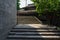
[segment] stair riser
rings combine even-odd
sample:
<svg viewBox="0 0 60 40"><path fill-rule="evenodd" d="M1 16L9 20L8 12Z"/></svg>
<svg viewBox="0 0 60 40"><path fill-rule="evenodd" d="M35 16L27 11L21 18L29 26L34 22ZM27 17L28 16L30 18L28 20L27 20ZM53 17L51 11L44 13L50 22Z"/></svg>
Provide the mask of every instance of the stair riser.
<svg viewBox="0 0 60 40"><path fill-rule="evenodd" d="M11 35L15 35L26 36L40 36L38 35L42 36L40 35L45 36L60 36L60 34L8 34Z"/></svg>
<svg viewBox="0 0 60 40"><path fill-rule="evenodd" d="M28 32L32 31L35 32L35 31L38 32L42 31L45 32L60 32L60 31L54 30L12 30L12 32L22 32L20 31L25 32L29 31Z"/></svg>
<svg viewBox="0 0 60 40"><path fill-rule="evenodd" d="M38 32L36 33L43 32L56 32L54 33L59 32L60 32L60 31L10 31L13 32Z"/></svg>
<svg viewBox="0 0 60 40"><path fill-rule="evenodd" d="M60 40L60 39L58 39L54 38L56 39L50 38L51 39L47 38L43 39L42 38L36 39L38 38L34 39L29 38L31 39L24 39L20 38L22 39L18 38L20 39L14 39L12 38L7 40Z"/></svg>
<svg viewBox="0 0 60 40"><path fill-rule="evenodd" d="M30 39L30 40L33 39L33 40L35 39L39 40L42 39L46 40L44 39L49 40L53 40L51 39L56 40L60 40L60 38L24 38L20 37L16 38L18 37L7 37L7 39L24 39L22 40L27 39L29 40Z"/></svg>
<svg viewBox="0 0 60 40"><path fill-rule="evenodd" d="M15 29L28 29L33 30L36 29L34 30L41 29L57 29L55 28L12 28Z"/></svg>

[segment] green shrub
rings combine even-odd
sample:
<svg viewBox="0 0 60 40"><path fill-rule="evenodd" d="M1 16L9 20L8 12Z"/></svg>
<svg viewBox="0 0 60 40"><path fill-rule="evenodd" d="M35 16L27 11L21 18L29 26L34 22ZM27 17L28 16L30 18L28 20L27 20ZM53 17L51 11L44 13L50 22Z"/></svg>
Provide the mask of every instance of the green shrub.
<svg viewBox="0 0 60 40"><path fill-rule="evenodd" d="M30 0L33 1L35 6L36 6L36 10L39 14L39 16L46 11L50 12L60 10L60 0Z"/></svg>
<svg viewBox="0 0 60 40"><path fill-rule="evenodd" d="M17 0L17 10L21 9L20 8L19 5L20 5L19 1L20 3L20 0Z"/></svg>

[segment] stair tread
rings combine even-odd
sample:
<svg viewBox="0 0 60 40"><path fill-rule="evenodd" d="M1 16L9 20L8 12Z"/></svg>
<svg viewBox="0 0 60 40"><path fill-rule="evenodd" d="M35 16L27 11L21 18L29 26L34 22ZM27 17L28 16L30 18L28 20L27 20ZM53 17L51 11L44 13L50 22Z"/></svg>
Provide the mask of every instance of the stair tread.
<svg viewBox="0 0 60 40"><path fill-rule="evenodd" d="M11 31L60 31L58 30L52 30L42 29L36 30L32 29L34 30L30 29L14 29Z"/></svg>
<svg viewBox="0 0 60 40"><path fill-rule="evenodd" d="M56 30L13 30L10 32L60 32L60 31Z"/></svg>
<svg viewBox="0 0 60 40"><path fill-rule="evenodd" d="M51 32L10 32L10 34L60 34L60 32L55 32L57 33Z"/></svg>
<svg viewBox="0 0 60 40"><path fill-rule="evenodd" d="M28 28L30 27L26 27L20 26L22 27L15 27L13 28L24 29L35 29L46 28L57 28L55 27L46 27L34 28L32 27Z"/></svg>
<svg viewBox="0 0 60 40"><path fill-rule="evenodd" d="M15 38L19 37L22 38L20 37L29 38L60 38L60 36L41 36L43 35L39 36L26 36L14 35L10 35L7 37L17 37Z"/></svg>
<svg viewBox="0 0 60 40"><path fill-rule="evenodd" d="M43 28L41 27L46 28L44 27L56 28L56 26L52 26L40 24L19 24L14 27L15 28Z"/></svg>

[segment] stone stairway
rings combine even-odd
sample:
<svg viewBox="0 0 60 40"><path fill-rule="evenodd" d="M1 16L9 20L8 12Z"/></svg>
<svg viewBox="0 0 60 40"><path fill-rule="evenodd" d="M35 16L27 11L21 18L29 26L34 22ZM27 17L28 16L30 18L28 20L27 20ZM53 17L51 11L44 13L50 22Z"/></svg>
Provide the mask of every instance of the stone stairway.
<svg viewBox="0 0 60 40"><path fill-rule="evenodd" d="M47 26L44 25L44 26L42 26L39 24L39 25L33 25L32 23L31 25L27 24L25 25L26 24L19 25L15 27L9 33L7 38L7 40L60 40L60 31L57 30L56 27L54 26L53 27ZM39 25L40 25L40 26ZM34 27L35 26L35 27ZM39 27L38 27L39 26Z"/></svg>

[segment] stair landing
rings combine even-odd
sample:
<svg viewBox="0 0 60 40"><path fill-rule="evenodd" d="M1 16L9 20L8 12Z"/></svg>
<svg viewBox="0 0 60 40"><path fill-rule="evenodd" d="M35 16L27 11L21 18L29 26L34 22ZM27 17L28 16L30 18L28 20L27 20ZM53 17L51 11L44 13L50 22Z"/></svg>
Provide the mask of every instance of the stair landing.
<svg viewBox="0 0 60 40"><path fill-rule="evenodd" d="M20 24L40 24L41 22L37 17L33 16L17 16L17 23Z"/></svg>

